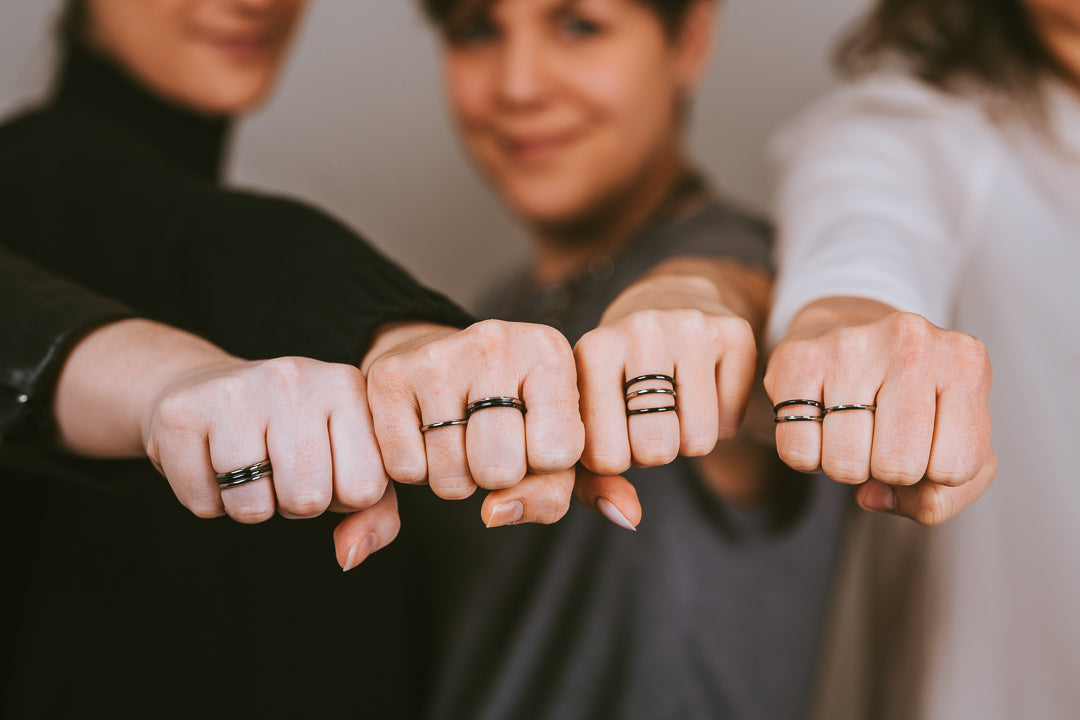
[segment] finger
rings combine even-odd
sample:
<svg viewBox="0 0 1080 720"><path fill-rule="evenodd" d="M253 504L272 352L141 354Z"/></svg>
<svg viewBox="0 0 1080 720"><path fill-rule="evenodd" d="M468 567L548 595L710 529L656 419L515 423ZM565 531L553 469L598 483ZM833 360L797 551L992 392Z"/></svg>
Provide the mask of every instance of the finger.
<svg viewBox="0 0 1080 720"><path fill-rule="evenodd" d="M301 518L317 516L327 509L333 496L333 466L329 432L329 406L318 401L278 406L266 430L266 443L274 471L273 484L279 510L284 517Z"/></svg>
<svg viewBox="0 0 1080 720"><path fill-rule="evenodd" d="M581 395L580 408L585 430L585 442L581 462L590 470L601 475L619 475L631 466L631 452L623 389L624 375L624 349L613 331L601 328L589 332L579 340L574 350L578 373L578 382Z"/></svg>
<svg viewBox="0 0 1080 720"><path fill-rule="evenodd" d="M364 510L345 517L336 527L334 533L335 552L339 565L346 571L353 569L374 552L386 546L396 538L400 528L397 500L393 484L387 484L385 493L377 503Z"/></svg>
<svg viewBox="0 0 1080 720"><path fill-rule="evenodd" d="M648 412L644 414L628 414L653 409L678 407L677 397L665 394L646 394L627 400L624 394L625 410L632 459L635 465L649 467L667 464L677 457L680 444L680 423L678 413L673 411ZM678 384L671 358L662 359L657 354L653 357L628 357L625 372L627 382L649 374L664 375L675 379L675 383L653 379L637 382L628 388L624 385L624 391L631 393L655 390L673 390Z"/></svg>
<svg viewBox="0 0 1080 720"><path fill-rule="evenodd" d="M926 476L935 423L936 389L931 385L905 374L893 381L887 381L878 392L872 443L870 474L875 480L892 485L914 485Z"/></svg>
<svg viewBox="0 0 1080 720"><path fill-rule="evenodd" d="M511 488L494 491L488 494L481 509L481 516L487 527L494 527L525 523L551 524L562 518L569 507L574 485L574 468L543 474L529 474Z"/></svg>
<svg viewBox="0 0 1080 720"><path fill-rule="evenodd" d="M365 397L361 394L349 395L335 407L329 422L330 442L332 455L334 492L330 508L337 512L351 512L361 510L373 505L385 494L388 478L384 470ZM358 378L362 388L362 378Z"/></svg>
<svg viewBox="0 0 1080 720"><path fill-rule="evenodd" d="M773 405L794 400L809 400L821 404L823 396L824 374L823 366L811 352L806 352L804 343L793 343L777 346L769 360L765 381L766 390ZM793 469L806 473L819 471L821 464L822 436L821 419L808 421L777 422L775 432L777 452L782 461ZM794 417L820 417L822 413L820 408L804 405L793 405L777 410L777 418Z"/></svg>
<svg viewBox="0 0 1080 720"><path fill-rule="evenodd" d="M965 373L939 391L937 401L937 413L927 473L927 477L937 483L945 485L961 485L977 475L982 468L983 460L990 448L991 420L989 405L989 365L987 361L984 370Z"/></svg>
<svg viewBox="0 0 1080 720"><path fill-rule="evenodd" d="M433 492L441 498L452 500L469 497L477 487L470 470L466 450L467 425L453 425L429 429L423 432L428 471L428 482ZM467 403L467 387L453 387L447 386L421 399L422 417L426 424L463 420L465 416L465 407Z"/></svg>
<svg viewBox="0 0 1080 720"><path fill-rule="evenodd" d="M718 437L727 439L734 436L741 424L752 392L757 368L757 355L753 332L749 324L744 321L736 325L730 325L733 329L723 336L723 354L717 369L717 380L719 395L719 418Z"/></svg>
<svg viewBox="0 0 1080 720"><path fill-rule="evenodd" d="M232 418L219 417L209 435L209 450L214 473L219 474L234 471L270 459L274 477L260 479L220 491L225 510L232 519L243 523L256 523L265 521L274 515L276 507L274 485L278 469L268 451L267 427L260 417L257 421L234 422Z"/></svg>
<svg viewBox="0 0 1080 720"><path fill-rule="evenodd" d="M155 464L166 478L181 504L199 518L213 518L223 516L226 512L217 483L205 432L176 431L162 434L154 443Z"/></svg>
<svg viewBox="0 0 1080 720"><path fill-rule="evenodd" d="M411 375L395 357L371 365L367 378L368 402L376 437L386 473L395 481L407 484L422 484L426 482L428 473L424 439L419 431L422 423L419 404L413 387Z"/></svg>
<svg viewBox="0 0 1080 720"><path fill-rule="evenodd" d="M870 406L875 405L877 388L869 385L863 378L855 378L846 373L837 378L827 379L824 389L824 401L827 413L821 422L822 430L821 470L833 481L848 484L860 484L870 479L870 465L874 428L874 411L859 409L828 412L829 407L860 404ZM848 366L845 370L855 371L859 368Z"/></svg>
<svg viewBox="0 0 1080 720"><path fill-rule="evenodd" d="M685 456L695 457L707 455L715 446L719 435L720 419L720 400L718 396L718 379L715 353L692 353L679 362L675 370L677 397L657 396L662 399L671 400L678 407L679 441L678 452ZM633 400L628 406L637 406Z"/></svg>
<svg viewBox="0 0 1080 720"><path fill-rule="evenodd" d="M909 518L925 526L938 525L953 517L976 501L991 485L997 470L996 454L991 448L973 480L958 487L952 487L935 483L925 479L912 486L892 486L875 481L870 481L856 491L856 499L861 508L871 511L887 512Z"/></svg>
<svg viewBox="0 0 1080 720"><path fill-rule="evenodd" d="M598 512L618 526L630 530L635 530L642 517L642 510L635 487L622 476L599 476L580 466L577 470L574 489L574 494L580 503L593 512Z"/></svg>
<svg viewBox="0 0 1080 720"><path fill-rule="evenodd" d="M540 346L529 349L533 359L522 382L521 391L528 413L524 416L527 460L530 473L540 474L568 470L579 461L584 445L585 431L580 415L576 365L573 354L565 338L556 331L552 330L539 340Z"/></svg>
<svg viewBox="0 0 1080 720"><path fill-rule="evenodd" d="M520 410L510 407L496 407L478 410L469 415L466 430L466 454L470 472L477 486L493 490L515 487L526 476L527 466L524 416ZM487 397L503 397L520 398L520 388L505 382L501 384L493 383L490 387L497 388L496 394L471 397L470 402L481 400Z"/></svg>

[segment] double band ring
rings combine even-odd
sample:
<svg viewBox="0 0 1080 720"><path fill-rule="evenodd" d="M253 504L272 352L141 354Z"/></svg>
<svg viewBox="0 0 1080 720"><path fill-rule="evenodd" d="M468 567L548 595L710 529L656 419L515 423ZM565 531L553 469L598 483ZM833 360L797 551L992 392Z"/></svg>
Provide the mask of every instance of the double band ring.
<svg viewBox="0 0 1080 720"><path fill-rule="evenodd" d="M819 422L823 420L825 413L825 407L823 403L815 400L805 399L793 399L780 402L774 405L775 423L798 422ZM823 412L819 415L790 415L782 416L778 415L780 410L787 407L805 407L817 408Z"/></svg>
<svg viewBox="0 0 1080 720"><path fill-rule="evenodd" d="M272 478L272 468L269 458L258 463L229 472L217 474L217 484L221 490L227 489L265 478Z"/></svg>
<svg viewBox="0 0 1080 720"><path fill-rule="evenodd" d="M674 388L675 382L674 378L668 375L655 373L642 375L626 380L624 384L624 399L627 404L626 417L637 415L671 412L677 411L677 403L665 406L630 409L629 402L636 397L656 394L669 395L674 400L677 396ZM667 388L649 388L631 391L631 387L639 383L653 380L667 382L673 387Z"/></svg>
<svg viewBox="0 0 1080 720"><path fill-rule="evenodd" d="M483 398L472 402L467 405L465 410L466 420L476 412L487 409L504 408L511 408L519 410L523 415L526 414L527 410L524 402L518 398L502 396L492 396Z"/></svg>

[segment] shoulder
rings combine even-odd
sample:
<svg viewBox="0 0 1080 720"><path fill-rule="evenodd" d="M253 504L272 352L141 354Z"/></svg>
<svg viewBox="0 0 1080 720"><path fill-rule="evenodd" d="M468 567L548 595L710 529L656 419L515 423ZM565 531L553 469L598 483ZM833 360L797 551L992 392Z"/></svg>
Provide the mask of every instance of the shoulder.
<svg viewBox="0 0 1080 720"><path fill-rule="evenodd" d="M769 224L762 218L717 198L710 198L707 202L687 215L666 226L655 242L665 258L676 256L695 255L731 258L753 266L768 267L772 234Z"/></svg>

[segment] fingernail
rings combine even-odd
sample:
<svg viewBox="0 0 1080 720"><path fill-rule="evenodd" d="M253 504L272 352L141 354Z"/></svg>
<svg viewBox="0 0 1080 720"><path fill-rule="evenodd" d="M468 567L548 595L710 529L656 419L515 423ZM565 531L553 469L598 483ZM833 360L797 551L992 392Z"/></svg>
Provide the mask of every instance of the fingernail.
<svg viewBox="0 0 1080 720"><path fill-rule="evenodd" d="M596 505L600 512L610 521L618 526L628 530L636 532L636 528L618 509L615 505L605 498L597 498Z"/></svg>
<svg viewBox="0 0 1080 720"><path fill-rule="evenodd" d="M522 502L518 500L512 501L500 504L494 507L487 523L487 527L498 527L513 524L521 520L524 514L524 507Z"/></svg>
<svg viewBox="0 0 1080 720"><path fill-rule="evenodd" d="M868 510L877 511L890 512L895 510L896 504L895 495L893 489L886 485L874 482L870 485L864 493L863 500Z"/></svg>
<svg viewBox="0 0 1080 720"><path fill-rule="evenodd" d="M378 542L377 536L373 533L370 533L353 545L350 550L343 568L343 572L347 572L360 564L376 549Z"/></svg>

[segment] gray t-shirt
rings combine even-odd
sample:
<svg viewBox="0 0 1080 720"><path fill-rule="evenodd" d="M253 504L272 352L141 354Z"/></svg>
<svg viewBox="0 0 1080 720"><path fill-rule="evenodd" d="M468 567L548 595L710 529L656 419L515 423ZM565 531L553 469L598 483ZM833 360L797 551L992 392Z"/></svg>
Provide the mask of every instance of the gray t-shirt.
<svg viewBox="0 0 1080 720"><path fill-rule="evenodd" d="M772 507L749 510L723 501L705 487L690 461L681 458L666 467L630 470L626 475L636 487L646 513L636 533L625 531L574 503L564 519L554 525L485 529L477 519L482 492L465 502L434 507L430 499L406 492L402 514L425 559L429 628L436 645L426 716L433 719L495 720L508 718L583 719L799 718L804 717L841 525L845 497L838 486L778 469L788 490ZM753 266L766 266L769 249L767 228L712 201L689 216L648 228L616 258L598 261L565 287L532 287L523 273L493 297L494 317L555 324L573 341L596 325L603 310L621 290L655 264L676 254L732 257Z"/></svg>

